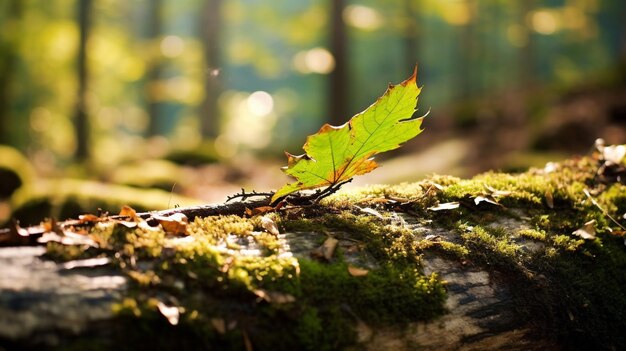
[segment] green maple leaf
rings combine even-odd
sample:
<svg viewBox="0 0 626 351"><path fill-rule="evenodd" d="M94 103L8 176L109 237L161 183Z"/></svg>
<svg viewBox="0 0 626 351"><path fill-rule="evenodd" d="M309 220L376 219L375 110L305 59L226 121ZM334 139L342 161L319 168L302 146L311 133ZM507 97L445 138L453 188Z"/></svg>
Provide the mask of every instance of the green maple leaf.
<svg viewBox="0 0 626 351"><path fill-rule="evenodd" d="M305 154L297 156L286 153L289 166L282 168L286 174L295 178L296 182L285 185L272 196L272 203L280 198L297 191L322 187L335 187L357 175L366 174L379 166L372 158L375 154L395 149L422 132L421 125L423 117L411 118L416 109L417 98L421 90L416 83L417 67L412 76L398 85L390 85L384 94L376 102L341 126L323 125L317 133L309 136L303 147Z"/></svg>

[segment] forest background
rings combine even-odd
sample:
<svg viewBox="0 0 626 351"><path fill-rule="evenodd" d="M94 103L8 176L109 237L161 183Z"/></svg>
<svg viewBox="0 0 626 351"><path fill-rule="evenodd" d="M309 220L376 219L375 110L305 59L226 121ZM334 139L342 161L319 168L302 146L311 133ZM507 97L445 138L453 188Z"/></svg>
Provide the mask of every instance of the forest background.
<svg viewBox="0 0 626 351"><path fill-rule="evenodd" d="M288 181L278 168L286 163L283 152L300 153L306 136L316 132L325 121L339 126L381 96L387 83L397 83L409 76L416 62L419 66L418 85L423 86L418 113L432 112L423 124L427 131L383 162L383 168L358 180L358 184L417 180L431 172L467 176L490 169L517 170L589 151L599 136L609 143L626 143L626 20L626 2L619 0L365 0L361 1L151 0L67 0L45 1L1 0L0 5L0 144L12 145L26 156L39 179L80 179L145 188L158 188L201 202L219 202L242 187L263 191L275 189ZM7 219L12 208L1 206L0 219Z"/></svg>

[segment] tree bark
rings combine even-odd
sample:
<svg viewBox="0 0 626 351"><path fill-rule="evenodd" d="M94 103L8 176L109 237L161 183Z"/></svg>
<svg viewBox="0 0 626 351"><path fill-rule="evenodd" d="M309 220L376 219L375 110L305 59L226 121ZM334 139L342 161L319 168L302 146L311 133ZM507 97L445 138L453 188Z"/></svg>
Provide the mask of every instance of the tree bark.
<svg viewBox="0 0 626 351"><path fill-rule="evenodd" d="M411 0L405 0L404 5L406 20L406 25L404 35L405 59L405 67L413 67L417 62L417 57L419 29L419 24L417 15L415 9L415 1Z"/></svg>
<svg viewBox="0 0 626 351"><path fill-rule="evenodd" d="M476 48L476 29L475 18L470 17L469 23L459 26L459 30L460 34L459 39L460 54L457 60L457 66L459 70L458 76L459 81L457 85L457 97L461 99L467 99L472 97L477 89L477 82L474 81L473 68L478 67L475 60ZM474 2L470 2L467 6L469 7L468 11L472 11Z"/></svg>
<svg viewBox="0 0 626 351"><path fill-rule="evenodd" d="M200 24L200 30L204 48L205 66L204 78L205 94L203 101L200 108L200 121L202 136L206 138L215 138L220 133L220 121L219 112L217 106L217 101L220 90L219 82L220 62L220 46L221 10L222 0L205 0L203 4L202 14Z"/></svg>
<svg viewBox="0 0 626 351"><path fill-rule="evenodd" d="M88 88L88 77L87 48L90 28L91 24L92 0L82 0L78 2L77 16L79 28L79 41L77 63L77 71L78 85L75 115L76 147L75 156L78 161L86 161L89 157L89 142L90 136L86 97Z"/></svg>
<svg viewBox="0 0 626 351"><path fill-rule="evenodd" d="M148 131L147 132L148 136L155 136L160 134L159 127L159 107L160 103L155 98L151 92L153 89L151 87L159 82L161 73L161 54L155 54L150 57L150 63L148 68L146 89L147 107L149 119ZM162 32L162 0L153 0L149 2L149 37L157 46Z"/></svg>
<svg viewBox="0 0 626 351"><path fill-rule="evenodd" d="M329 115L328 123L338 126L346 122L350 117L348 109L348 75L347 58L348 54L347 47L348 43L346 27L342 17L345 6L345 0L331 0L330 19L330 49L335 61L335 66L330 75L329 83L328 110Z"/></svg>
<svg viewBox="0 0 626 351"><path fill-rule="evenodd" d="M11 0L8 6L8 11L10 14L10 19L2 26L11 33L8 41L0 44L3 49L0 66L0 103L0 143L5 144L12 144L10 129L11 107L11 92L16 73L15 70L18 58L17 51L23 8L23 3L19 0Z"/></svg>
<svg viewBox="0 0 626 351"><path fill-rule="evenodd" d="M534 0L525 1L519 2L519 23L525 32L526 38L526 43L519 49L519 77L522 87L526 90L531 89L536 83L535 50L534 36L530 27L529 29L528 17L534 7Z"/></svg>

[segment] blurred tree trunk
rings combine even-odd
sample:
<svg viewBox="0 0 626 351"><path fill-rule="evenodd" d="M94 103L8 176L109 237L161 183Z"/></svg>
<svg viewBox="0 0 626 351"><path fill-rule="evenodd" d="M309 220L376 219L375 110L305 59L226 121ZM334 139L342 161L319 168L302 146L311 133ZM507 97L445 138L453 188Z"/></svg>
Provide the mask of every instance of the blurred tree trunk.
<svg viewBox="0 0 626 351"><path fill-rule="evenodd" d="M626 85L626 21L622 20L620 22L621 26L619 35L620 37L620 54L619 63L620 65L622 82ZM626 2L621 1L619 6L620 10L616 13L626 14Z"/></svg>
<svg viewBox="0 0 626 351"><path fill-rule="evenodd" d="M535 82L535 69L534 46L533 34L528 22L528 17L534 7L534 0L527 0L519 2L519 21L526 37L526 42L519 51L519 70L521 86L526 90L531 89Z"/></svg>
<svg viewBox="0 0 626 351"><path fill-rule="evenodd" d="M472 17L468 23L459 27L460 33L460 49L461 53L457 59L457 66L459 71L457 75L459 77L459 81L457 85L458 89L457 96L461 99L467 99L472 96L472 92L476 90L476 82L472 82L472 70L474 62L476 30L474 20Z"/></svg>
<svg viewBox="0 0 626 351"><path fill-rule="evenodd" d="M150 57L150 62L147 73L146 95L147 99L147 106L149 119L149 123L147 132L148 136L155 136L159 134L159 104L153 92L153 87L160 81L161 67L161 55L156 53L159 50L155 50L155 54ZM149 21L148 36L155 46L158 46L159 38L162 32L162 0L152 0L148 2L149 10Z"/></svg>
<svg viewBox="0 0 626 351"><path fill-rule="evenodd" d="M200 23L200 30L204 46L205 66L205 96L200 108L201 133L204 138L214 138L219 134L220 128L220 120L217 105L217 100L220 88L218 77L220 61L219 40L221 21L221 0L205 0Z"/></svg>
<svg viewBox="0 0 626 351"><path fill-rule="evenodd" d="M345 0L332 0L331 4L330 29L330 50L335 60L335 67L333 71L330 75L329 84L329 115L328 120L331 125L340 125L346 122L350 117L348 109L347 81L348 77L347 70L347 38L346 27L342 17L345 6Z"/></svg>
<svg viewBox="0 0 626 351"><path fill-rule="evenodd" d="M8 5L9 22L3 24L3 30L7 30L10 34L7 41L0 43L0 138L0 143L5 144L11 144L11 136L9 118L10 120L11 94L11 90L14 80L16 63L18 59L17 50L17 46L18 36L20 32L19 27L23 11L23 4L21 0L11 0Z"/></svg>
<svg viewBox="0 0 626 351"><path fill-rule="evenodd" d="M79 28L79 42L77 62L78 89L75 116L76 139L77 145L75 155L76 159L80 161L86 160L89 156L89 123L86 108L86 95L88 88L87 46L91 22L92 0L80 0L78 3L78 11L77 16Z"/></svg>
<svg viewBox="0 0 626 351"><path fill-rule="evenodd" d="M404 38L405 54L405 67L413 67L417 62L418 39L419 34L417 13L416 8L417 5L415 0L404 0L404 9L406 18Z"/></svg>

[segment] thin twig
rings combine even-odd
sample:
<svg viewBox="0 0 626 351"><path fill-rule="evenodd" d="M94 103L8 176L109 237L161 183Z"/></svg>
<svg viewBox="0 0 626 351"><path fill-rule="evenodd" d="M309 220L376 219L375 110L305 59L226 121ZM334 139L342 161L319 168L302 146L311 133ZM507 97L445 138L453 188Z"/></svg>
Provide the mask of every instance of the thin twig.
<svg viewBox="0 0 626 351"><path fill-rule="evenodd" d="M315 196L314 202L317 203L322 200L322 199L331 195L335 193L344 185L351 182L353 178L351 178L347 180L342 182L331 185L320 192L320 193L316 198Z"/></svg>
<svg viewBox="0 0 626 351"><path fill-rule="evenodd" d="M226 203L227 203L232 200L236 199L240 199L243 201L247 200L248 198L255 197L268 197L268 198L274 195L274 192L258 192L254 190L251 192L246 193L245 189L243 188L242 188L240 193L230 196L227 197Z"/></svg>

